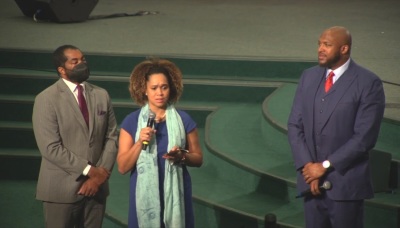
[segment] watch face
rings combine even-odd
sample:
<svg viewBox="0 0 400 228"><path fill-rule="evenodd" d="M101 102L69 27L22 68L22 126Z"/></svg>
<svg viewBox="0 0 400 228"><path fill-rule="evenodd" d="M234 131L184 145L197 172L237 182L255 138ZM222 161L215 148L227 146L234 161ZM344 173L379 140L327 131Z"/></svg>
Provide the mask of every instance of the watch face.
<svg viewBox="0 0 400 228"><path fill-rule="evenodd" d="M329 168L330 166L330 162L328 161L324 161L322 165L323 165L324 168Z"/></svg>

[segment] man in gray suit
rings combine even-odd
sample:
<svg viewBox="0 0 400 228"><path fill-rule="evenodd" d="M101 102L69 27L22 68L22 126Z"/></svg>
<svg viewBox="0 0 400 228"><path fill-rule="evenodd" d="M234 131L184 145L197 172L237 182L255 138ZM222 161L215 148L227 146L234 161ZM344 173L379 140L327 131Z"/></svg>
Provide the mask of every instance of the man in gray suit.
<svg viewBox="0 0 400 228"><path fill-rule="evenodd" d="M50 228L57 227L90 227L97 228L101 227L105 211L106 199L109 193L108 180L115 161L117 150L117 140L116 121L112 105L107 91L103 89L86 82L89 76L89 70L84 56L78 48L71 45L65 45L56 49L53 54L54 63L60 79L36 96L33 112L33 128L38 147L42 156L40 171L38 180L36 198L43 202L45 226Z"/></svg>
<svg viewBox="0 0 400 228"><path fill-rule="evenodd" d="M304 203L306 224L307 228L319 228L323 227L336 228L363 228L363 215L364 199L372 198L373 194L369 166L369 151L374 147L377 140L384 111L385 103L385 97L382 82L375 74L356 64L350 57L352 39L349 31L342 27L335 26L324 31L319 38L318 57L319 66L312 67L303 72L297 89L288 123L288 136L297 172L297 187L300 192L310 188L311 194L305 196ZM332 188L324 192L320 191L320 187L325 181L330 181Z"/></svg>

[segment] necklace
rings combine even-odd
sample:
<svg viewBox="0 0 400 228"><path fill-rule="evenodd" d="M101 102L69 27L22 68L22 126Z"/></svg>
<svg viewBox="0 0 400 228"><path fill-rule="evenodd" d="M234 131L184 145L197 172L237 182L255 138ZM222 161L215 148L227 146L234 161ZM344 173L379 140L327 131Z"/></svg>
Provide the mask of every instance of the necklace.
<svg viewBox="0 0 400 228"><path fill-rule="evenodd" d="M155 121L156 122L158 123L164 120L166 115L166 111L164 114L164 115L158 118L156 116Z"/></svg>

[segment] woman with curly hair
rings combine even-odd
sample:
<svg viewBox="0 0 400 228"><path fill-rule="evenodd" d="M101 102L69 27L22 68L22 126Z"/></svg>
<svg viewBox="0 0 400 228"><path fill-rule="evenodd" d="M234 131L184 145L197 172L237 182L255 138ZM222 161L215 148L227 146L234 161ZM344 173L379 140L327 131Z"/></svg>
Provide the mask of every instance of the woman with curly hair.
<svg viewBox="0 0 400 228"><path fill-rule="evenodd" d="M131 73L129 89L133 100L142 107L126 116L121 125L119 140L119 149L117 158L118 170L123 174L130 172L130 194L128 224L129 228L138 227L194 227L194 216L192 202L191 180L186 166L200 167L202 163L202 153L198 137L197 125L185 111L175 109L174 105L179 99L183 91L182 74L178 67L170 61L161 59L149 59L138 64Z"/></svg>

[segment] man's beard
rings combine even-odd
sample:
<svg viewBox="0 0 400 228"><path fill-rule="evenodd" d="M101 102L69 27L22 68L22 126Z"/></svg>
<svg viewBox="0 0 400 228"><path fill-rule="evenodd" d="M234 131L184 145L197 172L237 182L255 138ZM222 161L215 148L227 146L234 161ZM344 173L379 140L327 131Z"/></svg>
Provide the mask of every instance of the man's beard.
<svg viewBox="0 0 400 228"><path fill-rule="evenodd" d="M325 67L330 69L340 61L341 57L340 53L338 51L332 58L328 59L327 59L325 63L320 63L319 61L319 65L322 67Z"/></svg>
<svg viewBox="0 0 400 228"><path fill-rule="evenodd" d="M86 63L82 62L74 67L72 70L66 69L66 74L68 78L71 82L78 83L80 84L88 79L90 74L90 71Z"/></svg>

